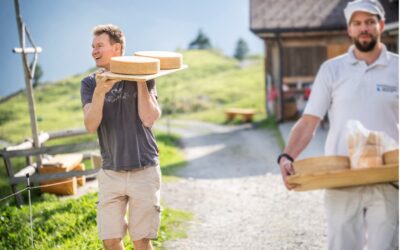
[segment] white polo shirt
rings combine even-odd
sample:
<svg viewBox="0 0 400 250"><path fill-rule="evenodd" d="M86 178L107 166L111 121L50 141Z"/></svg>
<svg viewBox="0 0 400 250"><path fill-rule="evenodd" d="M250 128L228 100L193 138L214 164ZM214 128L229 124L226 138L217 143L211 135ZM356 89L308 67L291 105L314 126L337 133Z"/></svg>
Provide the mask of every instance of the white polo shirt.
<svg viewBox="0 0 400 250"><path fill-rule="evenodd" d="M372 64L368 65L363 61L358 60L354 55L354 46L349 48L348 53L329 60L322 64L317 75L312 89L310 98L303 113L323 118L327 111L330 123L330 127L325 146L325 155L348 155L346 141L346 124L348 120L359 120L367 129L377 131L383 131L398 142L399 133L398 129L399 113L399 64L398 55L387 51L386 47L384 47L378 59Z"/></svg>

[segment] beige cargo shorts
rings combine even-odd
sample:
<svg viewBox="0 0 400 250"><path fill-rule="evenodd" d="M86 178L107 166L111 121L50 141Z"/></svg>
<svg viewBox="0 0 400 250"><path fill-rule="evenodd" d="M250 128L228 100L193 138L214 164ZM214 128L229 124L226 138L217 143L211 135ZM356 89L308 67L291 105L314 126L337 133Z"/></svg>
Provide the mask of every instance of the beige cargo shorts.
<svg viewBox="0 0 400 250"><path fill-rule="evenodd" d="M97 223L99 231L99 236L101 240L119 238L123 238L128 230L130 236L133 241L144 239L156 239L161 217L160 204L161 170L159 166L153 166L138 170L118 172L111 170L101 169L98 174L99 192L99 200L97 208Z"/></svg>

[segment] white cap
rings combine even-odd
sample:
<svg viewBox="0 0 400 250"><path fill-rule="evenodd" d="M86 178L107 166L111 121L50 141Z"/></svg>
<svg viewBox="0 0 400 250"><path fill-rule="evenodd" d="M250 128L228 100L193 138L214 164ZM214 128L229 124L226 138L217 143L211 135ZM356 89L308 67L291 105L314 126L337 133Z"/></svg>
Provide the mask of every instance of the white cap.
<svg viewBox="0 0 400 250"><path fill-rule="evenodd" d="M375 0L356 0L349 2L344 10L344 12L347 24L349 24L352 16L354 13L358 11L370 13L376 15L378 15L383 21L385 18L385 12L382 6L379 1Z"/></svg>

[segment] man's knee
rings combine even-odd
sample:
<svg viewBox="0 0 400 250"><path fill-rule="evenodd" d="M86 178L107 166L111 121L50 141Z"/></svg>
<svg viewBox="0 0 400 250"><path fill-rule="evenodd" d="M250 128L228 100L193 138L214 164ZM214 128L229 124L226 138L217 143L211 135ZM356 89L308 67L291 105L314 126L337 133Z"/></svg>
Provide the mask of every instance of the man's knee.
<svg viewBox="0 0 400 250"><path fill-rule="evenodd" d="M152 247L151 241L148 239L143 239L134 241L133 242L135 249L136 250L150 250L154 249Z"/></svg>
<svg viewBox="0 0 400 250"><path fill-rule="evenodd" d="M109 239L103 240L103 244L105 249L108 250L123 250L124 248L122 242L123 241L119 238L115 238L117 239Z"/></svg>

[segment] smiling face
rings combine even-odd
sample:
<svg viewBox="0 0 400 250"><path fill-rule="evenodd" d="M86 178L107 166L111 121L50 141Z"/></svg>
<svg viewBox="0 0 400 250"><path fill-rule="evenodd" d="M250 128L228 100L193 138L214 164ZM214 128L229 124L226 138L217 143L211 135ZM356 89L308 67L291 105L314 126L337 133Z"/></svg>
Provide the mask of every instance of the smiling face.
<svg viewBox="0 0 400 250"><path fill-rule="evenodd" d="M109 36L106 32L101 34L93 36L92 49L92 56L96 63L96 66L99 67L109 70L111 58L112 57L121 55L121 45L120 43L116 43L112 44L110 40Z"/></svg>
<svg viewBox="0 0 400 250"><path fill-rule="evenodd" d="M355 12L352 17L350 22L348 26L348 34L352 40L357 49L362 52L368 52L373 50L380 41L380 36L383 30L384 26L384 20L379 20L377 16L369 13L363 12Z"/></svg>

